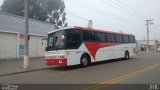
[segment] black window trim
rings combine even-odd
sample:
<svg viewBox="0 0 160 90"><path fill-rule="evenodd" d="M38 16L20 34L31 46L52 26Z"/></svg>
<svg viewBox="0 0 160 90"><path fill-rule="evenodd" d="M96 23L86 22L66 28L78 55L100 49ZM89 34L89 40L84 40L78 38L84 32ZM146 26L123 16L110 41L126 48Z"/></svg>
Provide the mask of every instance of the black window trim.
<svg viewBox="0 0 160 90"><path fill-rule="evenodd" d="M135 43L136 39L135 41L135 36L129 35L113 34L114 33L106 33L95 31L83 30L83 29L79 31L82 31L81 34L81 41L83 42L87 42L100 43L119 43L117 44L122 43L129 43L127 44L131 43ZM105 39L105 41L98 41L97 42L96 37L94 37L94 40L84 40L83 31L84 31L93 32L95 36L95 34L97 33L101 33L105 35ZM114 39L114 41L109 41L107 37L106 39L107 36L108 38L108 35L113 35ZM116 37L116 35L120 35L118 36L122 37L122 41L121 42L117 42ZM124 40L124 36L128 37L128 42L125 42ZM132 42L130 41L130 37L133 37L134 38L134 42Z"/></svg>

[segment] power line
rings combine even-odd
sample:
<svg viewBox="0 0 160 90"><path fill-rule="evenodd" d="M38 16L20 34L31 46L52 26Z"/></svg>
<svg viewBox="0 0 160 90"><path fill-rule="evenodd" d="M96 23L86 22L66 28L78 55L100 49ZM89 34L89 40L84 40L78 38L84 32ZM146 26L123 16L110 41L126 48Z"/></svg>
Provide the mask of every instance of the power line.
<svg viewBox="0 0 160 90"><path fill-rule="evenodd" d="M115 6L102 0L98 0L101 2L114 8L119 10L124 13L125 13L134 17L137 17L132 14L126 11Z"/></svg>
<svg viewBox="0 0 160 90"><path fill-rule="evenodd" d="M100 1L102 3L103 3L117 9L124 13L128 14L136 18L139 20L139 18L137 18L138 17L126 11L115 6L102 0L97 0ZM135 23L138 25L140 24ZM128 21L128 20L127 19L127 21ZM141 25L140 26L141 28Z"/></svg>
<svg viewBox="0 0 160 90"><path fill-rule="evenodd" d="M116 9L120 9L114 6L112 7L115 7ZM131 15L135 17L132 13ZM122 11L126 13L124 10ZM104 14L100 14L102 15L104 16ZM87 6L89 6L88 4ZM99 12L99 10L97 11ZM97 12L95 13L97 14ZM101 13L98 13L99 14ZM129 12L129 14L130 14L130 13ZM113 15L112 14L112 16L113 16ZM114 14L114 16L115 16L115 15ZM105 17L106 17L106 16L105 15Z"/></svg>
<svg viewBox="0 0 160 90"><path fill-rule="evenodd" d="M84 18L80 16L70 12L71 11L66 10L66 13L70 15L75 17L84 21L87 21L88 23L88 19Z"/></svg>
<svg viewBox="0 0 160 90"><path fill-rule="evenodd" d="M134 14L136 14L136 13L129 9L125 7L120 4L114 2L110 0L107 0L114 4L130 12Z"/></svg>
<svg viewBox="0 0 160 90"><path fill-rule="evenodd" d="M154 30L160 27L160 24L159 24L154 27L149 30Z"/></svg>
<svg viewBox="0 0 160 90"><path fill-rule="evenodd" d="M139 14L140 15L144 17L144 16L147 17L149 17L136 10L130 7L122 2L118 0L114 0L116 1L122 5L128 8L134 12Z"/></svg>
<svg viewBox="0 0 160 90"><path fill-rule="evenodd" d="M71 13L68 11L68 15L69 14L75 17L85 21L89 21L88 20L75 14ZM134 23L135 22L131 22L127 19L124 19L120 18L124 21L125 21L126 24L127 22L130 23ZM96 12L96 14L98 14L102 15L106 17L104 14L106 13L103 14L99 13ZM131 13L125 12L127 11L122 10L122 12L130 14ZM111 5L117 9L120 9L116 7L111 4L108 5L110 6ZM114 14L112 15L111 16L115 15L113 16L117 16ZM135 17L132 13L131 15ZM88 5L86 6L90 6L92 5ZM95 12L96 9L93 11ZM93 7L95 8L96 7L92 6ZM98 10L97 10L98 12L100 11ZM108 15L110 14L105 14ZM136 24L138 25L137 22ZM110 17L112 18L114 17L112 17ZM102 3L102 2L101 1L101 3ZM114 19L115 19L116 18L114 18ZM133 25L134 24L132 24L132 25ZM140 25L139 24L139 26L140 26Z"/></svg>
<svg viewBox="0 0 160 90"><path fill-rule="evenodd" d="M102 10L95 7L96 6L90 6L92 5L88 4L81 2L81 4L82 4L88 7L89 8L85 8L85 11L94 13L98 15L100 15L104 17L106 17L107 14L107 17L112 18L114 17L112 16L116 17L116 15L112 14L107 12L107 13L102 14ZM88 9L91 8L96 8L94 10L92 9ZM71 5L70 3L67 4ZM77 0L77 1L78 1L79 0ZM74 5L72 5L72 6L73 6ZM82 9L82 8L81 7L81 9ZM104 11L103 10L103 12L104 12ZM105 12L106 12L106 11L105 10ZM97 13L98 12L100 13ZM76 16L77 16L77 15L76 14Z"/></svg>
<svg viewBox="0 0 160 90"><path fill-rule="evenodd" d="M151 18L150 16L147 16L144 14L136 10L136 9L134 9L125 4L125 3L122 2L120 0L114 0L124 6L128 8L139 15L140 16L144 18ZM151 30L157 28L158 26L153 28ZM160 23L160 22L159 23ZM160 25L160 24L159 24Z"/></svg>
<svg viewBox="0 0 160 90"><path fill-rule="evenodd" d="M72 13L67 10L66 10L68 14L69 14L75 17L88 22L88 27L91 28L92 28L92 24L93 24L92 20L88 20L84 18Z"/></svg>
<svg viewBox="0 0 160 90"><path fill-rule="evenodd" d="M128 14L134 17L138 18L135 15L131 14L129 12L124 11L123 9L127 9L121 6L119 4L116 3L111 1L109 1L115 4L116 4L122 8L123 8L123 9L117 8L117 7L115 7L114 5L108 3L102 0L99 0L101 2L115 8L127 14ZM127 10L128 10L128 9ZM139 19L138 20L139 20Z"/></svg>
<svg viewBox="0 0 160 90"><path fill-rule="evenodd" d="M118 7L122 8L127 11L135 15L133 16L136 17L140 19L142 19L142 16L144 19L144 16L138 14L138 12L133 11L127 7L124 6L119 3L114 2L110 0L107 1L109 1L117 6L120 6Z"/></svg>

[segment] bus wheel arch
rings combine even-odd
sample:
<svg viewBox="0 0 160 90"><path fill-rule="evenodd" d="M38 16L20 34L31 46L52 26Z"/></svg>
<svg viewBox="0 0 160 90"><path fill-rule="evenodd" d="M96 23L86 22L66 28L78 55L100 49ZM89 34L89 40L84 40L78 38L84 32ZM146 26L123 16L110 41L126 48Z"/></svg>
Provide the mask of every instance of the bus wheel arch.
<svg viewBox="0 0 160 90"><path fill-rule="evenodd" d="M83 53L80 59L80 63L81 67L87 67L91 62L91 58L89 54L88 53L84 53L84 55Z"/></svg>
<svg viewBox="0 0 160 90"><path fill-rule="evenodd" d="M128 50L126 50L125 53L124 57L125 56L124 58L125 60L129 60L130 58L130 54Z"/></svg>

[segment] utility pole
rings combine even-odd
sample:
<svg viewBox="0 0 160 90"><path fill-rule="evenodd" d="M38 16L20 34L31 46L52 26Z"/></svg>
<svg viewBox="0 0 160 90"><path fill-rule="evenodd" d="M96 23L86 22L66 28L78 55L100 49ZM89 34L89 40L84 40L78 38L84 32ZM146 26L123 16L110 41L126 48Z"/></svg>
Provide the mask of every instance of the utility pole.
<svg viewBox="0 0 160 90"><path fill-rule="evenodd" d="M29 53L28 48L29 50L29 45L28 40L29 42L28 37L28 31L29 33L28 26L29 28L28 21L28 0L25 0L24 5L25 9L24 14L25 12L25 46L24 59L23 68L26 69L28 68L29 60Z"/></svg>
<svg viewBox="0 0 160 90"><path fill-rule="evenodd" d="M149 25L153 25L152 21L154 20L152 19L150 20L145 20L146 22L145 26L146 24L147 27L147 52L149 52L150 51L149 46Z"/></svg>
<svg viewBox="0 0 160 90"><path fill-rule="evenodd" d="M93 22L92 20L89 20L88 25L89 28L92 28Z"/></svg>

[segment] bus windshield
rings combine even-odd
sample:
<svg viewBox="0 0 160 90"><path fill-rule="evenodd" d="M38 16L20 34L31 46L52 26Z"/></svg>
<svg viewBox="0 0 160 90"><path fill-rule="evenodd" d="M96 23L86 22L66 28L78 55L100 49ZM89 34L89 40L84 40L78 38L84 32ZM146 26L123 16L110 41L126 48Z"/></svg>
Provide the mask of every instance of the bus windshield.
<svg viewBox="0 0 160 90"><path fill-rule="evenodd" d="M48 35L48 38L46 51L56 50L60 49L64 49L65 47L65 43L64 42L65 34L64 36L65 32L66 31L57 31L59 32L55 32Z"/></svg>
<svg viewBox="0 0 160 90"><path fill-rule="evenodd" d="M79 30L72 29L69 29L65 30L52 33L48 35L48 41L46 51L58 50L73 49L78 49L82 42L81 41L81 34Z"/></svg>

